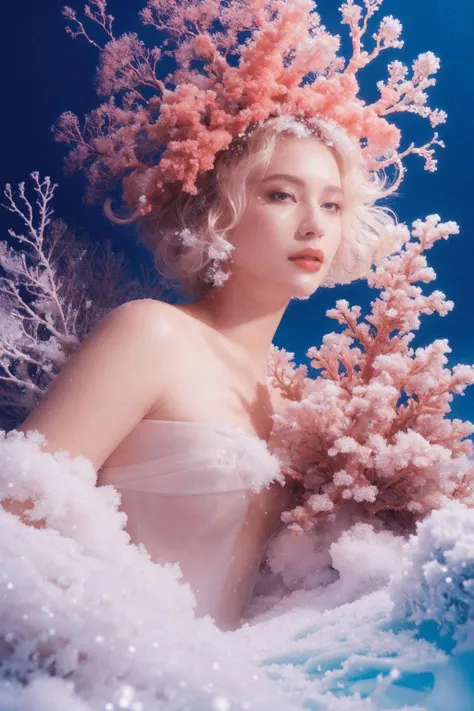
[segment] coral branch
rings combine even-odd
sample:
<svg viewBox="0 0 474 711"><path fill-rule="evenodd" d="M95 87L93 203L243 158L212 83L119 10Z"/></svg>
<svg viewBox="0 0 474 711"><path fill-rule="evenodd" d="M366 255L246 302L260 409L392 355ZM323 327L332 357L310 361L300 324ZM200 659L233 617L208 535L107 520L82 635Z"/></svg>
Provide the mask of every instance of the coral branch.
<svg viewBox="0 0 474 711"><path fill-rule="evenodd" d="M106 0L96 0L83 12L90 23L105 32L109 40L103 48L91 37L73 9L63 8L71 37L83 36L101 51L96 83L98 94L110 98L86 117L82 129L76 116L66 111L52 128L57 141L72 144L67 163L71 170L84 170L88 183L86 200L93 203L121 181L123 203L132 210L132 218L162 207L173 190L197 194L197 176L213 168L216 155L229 147L233 140L263 120L282 114L305 119L321 117L341 125L360 146L367 171L389 166L397 167L395 191L405 175L404 159L413 153L424 158L426 171L436 170L433 145L445 146L436 133L430 144L399 150L401 131L385 117L395 113L410 112L429 119L432 127L446 121L446 112L427 107L427 92L440 65L432 51L420 55L413 63L413 78L407 79L408 69L399 60L388 64L388 83L378 82L380 99L371 104L358 97L357 73L375 59L383 50L402 47L400 22L391 16L382 17L370 54L362 48L369 21L381 7L383 0L349 0L341 4L342 22L348 25L353 52L346 67L344 57L337 55L341 39L327 32L311 0L270 0L266 3L240 0L149 0L139 14L140 20L159 34L158 46L147 46L134 31L115 38L112 31L113 16L106 14Z"/></svg>
<svg viewBox="0 0 474 711"><path fill-rule="evenodd" d="M459 232L455 222L441 223L439 215L429 215L425 221L415 220L409 241L400 227L400 252L385 258L368 278L368 285L381 291L362 323L360 306L349 307L347 300L340 300L326 314L344 326L344 333L324 335L322 348L311 347L307 353L312 367L322 373L312 380L300 367L296 370L286 352L272 354L269 366L273 381L283 387L298 381L292 400L274 416L274 426L270 445L281 461L285 474L301 484L301 499L297 507L285 513L283 519L294 533L312 528L318 520L334 513L343 506L350 506L354 515L366 520L372 518L394 527L407 528L450 499L459 499L470 506L474 505L474 478L473 443L465 438L474 433L473 423L447 419L452 398L474 383L474 366L458 365L451 371L447 366L446 354L452 352L446 339L438 339L425 348L410 348L422 314L446 315L454 306L439 290L425 296L415 283L432 281L437 275L427 265L424 253L437 242Z"/></svg>
<svg viewBox="0 0 474 711"><path fill-rule="evenodd" d="M112 28L114 17L106 14L106 0L90 0L91 5L85 5L84 13L87 18L101 27L105 32L109 39L114 39ZM75 38L81 35L85 37L88 42L100 50L102 47L91 38L86 31L82 22L78 20L76 11L66 5L62 11L65 18L77 28L75 32L70 26L66 25L66 32Z"/></svg>
<svg viewBox="0 0 474 711"><path fill-rule="evenodd" d="M124 282L126 262L122 253L115 254L108 240L102 245L94 245L78 239L61 219L51 219L54 213L51 204L57 185L52 183L49 177L41 178L36 171L31 174L36 200L33 204L27 196L24 182L20 183L16 198L9 183L5 187L6 202L1 205L19 219L24 229L21 233L9 228L8 233L16 248L4 240L0 242L0 374L2 395L0 407L3 429L10 429L23 420L40 399L67 359L77 348L91 329L111 309L123 302L135 298L159 297L163 292L157 280L143 268L141 281L130 279Z"/></svg>

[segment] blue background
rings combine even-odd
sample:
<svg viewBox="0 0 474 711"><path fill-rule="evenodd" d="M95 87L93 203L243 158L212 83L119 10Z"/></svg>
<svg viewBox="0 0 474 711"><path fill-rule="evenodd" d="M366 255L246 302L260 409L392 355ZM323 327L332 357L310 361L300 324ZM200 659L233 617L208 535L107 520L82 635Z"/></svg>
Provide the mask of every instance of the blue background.
<svg viewBox="0 0 474 711"><path fill-rule="evenodd" d="M435 129L446 144L446 149L437 146L438 172L424 172L424 161L415 155L406 160L407 173L398 196L389 204L409 227L415 219L437 212L443 221L455 220L461 233L438 243L426 255L438 278L424 288L426 294L437 288L456 304L454 310L443 319L435 315L422 318L422 325L412 345L425 346L437 338L447 338L453 351L449 357L449 365L474 363L472 312L474 290L472 268L474 254L472 229L473 207L473 179L472 117L474 113L473 44L474 6L470 0L386 0L372 21L366 39L366 50L372 51L371 36L383 16L391 14L402 22L405 45L401 50L387 50L360 74L362 97L370 103L377 98L376 81L385 78L388 61L398 59L410 66L419 53L430 50L442 60L436 85L428 90L429 105L448 112L448 121L432 130L427 119L410 115L390 117L407 133L402 150L413 140L417 146L429 142ZM0 166L0 186L8 182L15 188L21 180L31 187L30 172L37 170L58 184L53 203L55 216L66 220L71 228L93 240L110 237L118 249L126 250L134 264L151 261L149 254L139 245L132 229L110 224L102 215L100 208L85 206L82 201L85 184L80 175L64 176L61 169L67 146L54 142L50 127L62 111L71 110L80 117L98 105L93 80L98 52L82 38L73 40L66 34L61 9L65 3L56 0L1 3L0 13L2 68L1 74L3 105L0 115L3 157ZM296 362L306 362L305 352L312 345L320 346L323 333L340 330L338 324L324 315L339 297L366 307L377 294L363 282L331 289L321 289L308 302L291 302L276 335L275 343L295 353ZM146 41L150 28L143 30L137 15L146 0L109 1L109 11L116 16L115 33L137 30ZM343 52L349 48L347 26L340 25L339 0L321 0L318 9L328 30L341 35ZM452 416L474 420L474 391L472 387L453 401ZM5 209L0 209L0 231L6 238L8 226L18 230L19 226ZM74 0L68 3L80 12L83 3Z"/></svg>

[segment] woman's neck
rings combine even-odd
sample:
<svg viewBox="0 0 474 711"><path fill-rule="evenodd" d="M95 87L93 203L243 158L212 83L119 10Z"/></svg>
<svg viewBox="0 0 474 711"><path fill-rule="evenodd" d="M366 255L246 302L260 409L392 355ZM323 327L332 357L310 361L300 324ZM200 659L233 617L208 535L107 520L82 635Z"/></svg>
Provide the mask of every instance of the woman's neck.
<svg viewBox="0 0 474 711"><path fill-rule="evenodd" d="M266 366L268 355L274 336L285 311L288 302L273 305L265 304L242 294L237 299L229 298L229 293L224 293L224 286L213 290L200 299L190 304L180 307L184 311L192 315L223 336L230 344L236 355L251 368L259 379L266 380Z"/></svg>

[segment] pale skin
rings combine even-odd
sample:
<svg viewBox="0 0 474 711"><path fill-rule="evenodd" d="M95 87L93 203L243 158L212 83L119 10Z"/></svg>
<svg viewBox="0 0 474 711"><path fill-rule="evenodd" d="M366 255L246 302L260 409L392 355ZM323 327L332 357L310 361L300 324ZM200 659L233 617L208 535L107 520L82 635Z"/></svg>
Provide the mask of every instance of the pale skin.
<svg viewBox="0 0 474 711"><path fill-rule="evenodd" d="M48 439L43 451L54 452L62 450L87 457L98 472L102 466L127 464L121 457L121 443L142 419L208 422L237 426L266 441L272 428L272 416L286 401L266 381L266 359L275 333L291 298L311 296L323 281L341 241L342 182L334 152L315 138L279 137L263 180L249 188L248 206L240 222L228 238L235 247L229 266L232 273L226 283L192 304L177 306L147 299L130 302L111 311L88 336L78 351L69 359L37 407L17 429L40 431ZM295 502L292 488L277 483L250 498L248 544L258 553L281 523L280 514ZM288 257L306 247L321 249L325 255L322 269L314 274L295 265ZM6 509L21 516L29 504L10 501L3 504ZM277 174L288 174L291 178L270 178Z"/></svg>

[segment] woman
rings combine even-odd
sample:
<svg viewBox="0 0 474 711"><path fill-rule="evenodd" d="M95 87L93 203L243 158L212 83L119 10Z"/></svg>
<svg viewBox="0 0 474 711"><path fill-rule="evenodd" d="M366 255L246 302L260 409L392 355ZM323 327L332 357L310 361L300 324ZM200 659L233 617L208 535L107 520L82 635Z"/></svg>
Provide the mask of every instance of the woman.
<svg viewBox="0 0 474 711"><path fill-rule="evenodd" d="M217 162L213 175L216 198L206 213L187 207L188 223L200 234L205 235L204 219L220 208L220 223L229 254L217 271L215 262L193 271L188 262L202 246L197 240L178 252L174 270L184 269L189 291L201 290L201 297L180 307L152 300L133 301L114 310L96 327L19 430L37 430L47 437L47 450L86 456L99 471L98 484L113 484L120 492L131 541L143 543L156 563L180 563L184 580L190 583L198 603L196 613L211 615L222 629L238 628L251 596L259 565L269 540L281 526L281 512L296 505L296 489L288 482L284 483L275 458L262 450L254 461L254 473L244 478L238 466L215 461L223 442L230 451L239 437L263 446L270 438L273 415L284 402L283 395L270 385L266 372L273 337L291 298L307 299L326 281L346 270L351 278L371 255L357 245L364 239L360 209L368 209L353 197L364 187L354 180L354 159L344 148L344 135L320 122L306 125L272 118ZM372 208L372 228L380 228L390 219L383 208ZM245 189L241 214L230 219L230 208L243 184ZM215 284L206 286L203 274L211 273ZM168 210L166 234L175 226ZM23 509L12 503L8 510L19 513ZM227 428L225 439L217 426ZM159 234L155 223L151 234Z"/></svg>
<svg viewBox="0 0 474 711"><path fill-rule="evenodd" d="M107 33L98 74L100 92L110 99L88 118L84 132L69 111L63 116L58 139L75 144L69 165L88 171L90 193L123 177L123 196L137 218L162 274L177 280L194 302L176 306L150 300L132 302L112 311L87 338L17 434L37 430L46 436L45 450L86 456L92 466L36 452L36 441L6 436L1 444L0 493L6 508L34 525L48 524L38 531L5 514L0 515L2 571L0 618L11 653L5 678L19 683L2 689L7 707L31 708L38 700L55 698L57 708L135 708L343 708L369 708L358 693L378 695L400 675L396 669L379 682L380 673L396 665L408 669L408 688L417 662L430 666L433 658L421 641L390 632L392 602L384 589L351 606L354 567L370 588L370 571L354 559L354 549L372 560L374 549L363 528L339 543L341 586L320 596L312 590L294 591L287 612L273 608L269 618L222 635L209 618L194 619L188 591L123 535L114 487L119 491L131 541L142 544L155 562L178 562L196 597L198 617L209 613L222 630L236 629L244 619L262 554L280 525L282 511L293 506L300 493L283 480L271 448L272 416L286 401L265 377L272 338L291 298L308 299L318 288L365 278L381 256L397 250L391 212L375 203L392 192L376 171L394 163L403 177L402 159L416 151L434 171L431 144L397 153L402 133L384 118L399 110L430 118L432 127L444 122L443 112L427 107L425 91L439 62L427 51L414 62L412 81L401 61L390 62L387 82L377 82L380 99L369 105L360 96L356 73L386 48L400 47L401 24L391 16L382 19L370 54L361 40L381 2L343 2L340 9L351 36L353 53L347 64L337 54L340 38L327 33L311 2L244 2L149 2L140 19L167 34L166 41L149 50L132 32L115 39L105 2L92 3L84 13ZM83 35L97 47L73 9L64 8L74 36ZM175 50L172 74L158 80L157 62ZM398 560L398 543L382 537L380 558ZM433 601L421 574L410 577L408 600L416 589ZM34 499L35 520L29 519L26 503L12 503L13 493ZM418 562L425 555L432 574L430 523ZM55 684L43 673L42 642L51 643L45 672L53 671ZM321 264L293 258L308 247ZM439 577L455 580L440 555ZM395 703L410 703L403 683ZM353 700L335 698L355 691ZM269 679L260 669L270 664ZM115 99L125 89L121 106Z"/></svg>

